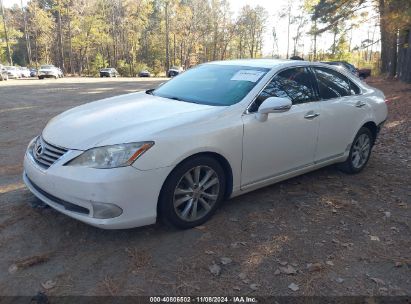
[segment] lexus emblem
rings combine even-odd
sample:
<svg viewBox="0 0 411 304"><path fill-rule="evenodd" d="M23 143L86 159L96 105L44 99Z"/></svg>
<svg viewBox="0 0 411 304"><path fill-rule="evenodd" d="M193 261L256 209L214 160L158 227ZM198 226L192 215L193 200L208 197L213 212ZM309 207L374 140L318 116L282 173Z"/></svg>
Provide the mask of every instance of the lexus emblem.
<svg viewBox="0 0 411 304"><path fill-rule="evenodd" d="M39 140L38 140L34 148L34 150L36 158L39 158L42 154L43 153L43 149L42 142Z"/></svg>

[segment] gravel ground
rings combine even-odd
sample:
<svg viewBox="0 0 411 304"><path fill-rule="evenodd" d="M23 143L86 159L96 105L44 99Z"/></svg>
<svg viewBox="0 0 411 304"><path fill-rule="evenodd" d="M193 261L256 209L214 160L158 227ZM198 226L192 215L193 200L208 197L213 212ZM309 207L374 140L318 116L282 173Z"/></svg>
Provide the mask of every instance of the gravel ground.
<svg viewBox="0 0 411 304"><path fill-rule="evenodd" d="M118 79L105 80L97 79L25 80L0 83L0 295L34 295L41 290L50 295L174 295L314 295L318 296L375 295L411 295L411 268L410 155L410 115L411 85L376 78L369 81L385 92L389 100L389 119L382 133L366 170L358 175L345 175L332 166L245 195L226 202L207 225L192 230L180 231L159 225L121 231L104 231L80 223L50 209L38 210L28 206L37 200L24 187L21 180L22 161L26 146L30 139L40 133L48 119L65 110L84 103L110 96L150 88L163 81L157 80Z"/></svg>

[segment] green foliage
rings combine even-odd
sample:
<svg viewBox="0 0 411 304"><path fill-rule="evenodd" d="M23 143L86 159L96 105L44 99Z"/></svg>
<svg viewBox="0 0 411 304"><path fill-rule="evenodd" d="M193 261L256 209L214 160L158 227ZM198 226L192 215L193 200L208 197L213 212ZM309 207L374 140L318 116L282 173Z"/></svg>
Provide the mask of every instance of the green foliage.
<svg viewBox="0 0 411 304"><path fill-rule="evenodd" d="M3 16L0 16L0 63L3 62L7 62L8 60L6 49L6 44L5 33L4 29ZM13 47L15 47L18 43L19 39L23 36L23 33L17 29L12 25L8 25L7 29L8 31L9 44L11 49L11 54L13 57Z"/></svg>
<svg viewBox="0 0 411 304"><path fill-rule="evenodd" d="M120 74L122 76L133 76L134 73L133 72L131 66L131 64L129 64L124 60L119 60L117 63L117 70Z"/></svg>
<svg viewBox="0 0 411 304"><path fill-rule="evenodd" d="M98 53L97 53L90 67L89 74L96 76L99 74L100 69L108 67L108 63L107 60L105 60L102 54Z"/></svg>

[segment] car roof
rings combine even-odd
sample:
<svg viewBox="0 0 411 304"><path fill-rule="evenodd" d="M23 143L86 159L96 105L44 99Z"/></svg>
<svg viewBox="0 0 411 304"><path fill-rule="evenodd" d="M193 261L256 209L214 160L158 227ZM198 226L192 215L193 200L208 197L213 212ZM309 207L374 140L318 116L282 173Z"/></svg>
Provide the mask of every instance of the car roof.
<svg viewBox="0 0 411 304"><path fill-rule="evenodd" d="M236 60L216 61L207 63L207 64L230 65L243 66L261 68L266 68L271 69L281 67L307 66L318 66L329 67L331 66L320 62L316 62L297 60L293 60L271 59L242 59L240 60Z"/></svg>
<svg viewBox="0 0 411 304"><path fill-rule="evenodd" d="M279 65L282 65L288 62L291 62L291 60L266 59L265 59L239 59L235 60L218 61L210 62L209 64L227 65L246 66L250 67L269 68L273 68Z"/></svg>

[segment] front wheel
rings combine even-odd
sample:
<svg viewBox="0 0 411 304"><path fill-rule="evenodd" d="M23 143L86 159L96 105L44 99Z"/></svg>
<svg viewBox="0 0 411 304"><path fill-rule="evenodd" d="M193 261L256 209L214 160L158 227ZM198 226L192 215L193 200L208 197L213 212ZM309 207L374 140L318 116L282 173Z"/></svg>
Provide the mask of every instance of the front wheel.
<svg viewBox="0 0 411 304"><path fill-rule="evenodd" d="M159 211L160 215L166 222L170 223L179 228L186 229L195 227L204 223L212 216L224 197L225 189L225 176L224 171L218 161L208 156L199 156L190 159L184 162L174 169L167 179L160 194L159 205Z"/></svg>
<svg viewBox="0 0 411 304"><path fill-rule="evenodd" d="M373 136L371 132L368 128L362 127L359 131L356 136L351 147L349 156L345 162L340 164L339 166L342 171L351 174L355 174L361 172L365 167L369 160L374 141Z"/></svg>

